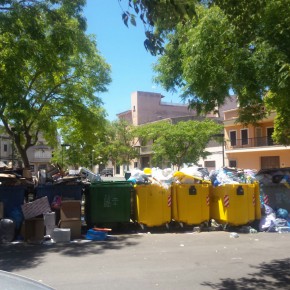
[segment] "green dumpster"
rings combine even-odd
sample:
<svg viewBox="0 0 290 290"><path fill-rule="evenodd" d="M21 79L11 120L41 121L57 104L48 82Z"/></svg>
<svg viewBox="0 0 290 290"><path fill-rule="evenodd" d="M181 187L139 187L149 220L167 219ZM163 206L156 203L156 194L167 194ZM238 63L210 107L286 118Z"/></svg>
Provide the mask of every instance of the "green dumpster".
<svg viewBox="0 0 290 290"><path fill-rule="evenodd" d="M133 186L131 182L123 181L111 181L109 182L102 182L92 183L88 189L85 193L85 216L86 222L89 227L94 226L106 225L115 224L126 223L130 222L131 216L131 198L133 198Z"/></svg>

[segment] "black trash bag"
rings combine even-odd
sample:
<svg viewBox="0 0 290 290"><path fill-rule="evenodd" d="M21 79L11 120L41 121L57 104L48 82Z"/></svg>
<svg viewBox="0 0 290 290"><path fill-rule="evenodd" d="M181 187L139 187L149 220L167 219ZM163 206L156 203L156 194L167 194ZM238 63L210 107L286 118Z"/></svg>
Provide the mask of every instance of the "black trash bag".
<svg viewBox="0 0 290 290"><path fill-rule="evenodd" d="M15 234L15 223L10 219L3 219L1 220L0 221L0 243L6 243L11 242L14 240Z"/></svg>

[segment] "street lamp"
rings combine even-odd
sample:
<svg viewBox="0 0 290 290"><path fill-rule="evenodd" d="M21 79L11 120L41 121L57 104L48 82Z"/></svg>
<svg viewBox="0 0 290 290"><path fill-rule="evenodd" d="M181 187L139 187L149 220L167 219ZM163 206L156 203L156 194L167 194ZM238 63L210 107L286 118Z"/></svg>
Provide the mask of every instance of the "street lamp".
<svg viewBox="0 0 290 290"><path fill-rule="evenodd" d="M62 159L62 169L64 164L63 163L63 148L66 147L70 147L70 144L61 144L62 150L61 149Z"/></svg>

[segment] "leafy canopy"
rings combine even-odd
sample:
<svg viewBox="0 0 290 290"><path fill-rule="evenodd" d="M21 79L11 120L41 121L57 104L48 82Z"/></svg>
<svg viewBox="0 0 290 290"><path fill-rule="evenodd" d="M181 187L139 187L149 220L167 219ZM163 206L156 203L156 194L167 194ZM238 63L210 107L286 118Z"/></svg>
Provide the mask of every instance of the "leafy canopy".
<svg viewBox="0 0 290 290"><path fill-rule="evenodd" d="M106 90L106 86L110 81L110 67L100 55L97 49L95 39L85 34L86 23L82 15L82 8L85 2L81 0L77 1L58 0L50 1L7 1L0 1L0 56L1 60L0 73L0 118L7 132L14 140L25 166L29 166L26 149L38 143L39 132L43 133L46 140L52 145L56 145L56 135L61 126L68 124L73 126L77 124L80 130L87 131L85 124L90 123L95 125L97 130L98 124L102 125L105 114L100 108L103 102L94 94ZM64 128L64 132L68 129Z"/></svg>
<svg viewBox="0 0 290 290"><path fill-rule="evenodd" d="M239 121L246 125L257 122L266 116L268 112L274 110L277 114L274 125L274 138L276 142L286 145L290 145L290 121L288 117L290 113L290 104L289 100L290 82L290 0L259 0L255 1L241 0L202 0L198 1L158 0L129 0L129 13L139 16L146 25L147 48L153 54L162 54L155 67L157 74L156 81L168 90L183 90L182 98L190 101L192 107L197 108L199 112L206 112L223 103L231 88L238 95L240 104Z"/></svg>
<svg viewBox="0 0 290 290"><path fill-rule="evenodd" d="M152 161L154 165L161 167L164 164L170 163L179 167L186 163L197 163L200 157L206 157L209 153L205 151L205 149L208 143L213 136L221 132L222 126L209 119L205 119L204 121L184 121L174 124L167 121L162 121L143 125L136 128L136 135L139 139L141 145L144 145L152 143L153 157Z"/></svg>

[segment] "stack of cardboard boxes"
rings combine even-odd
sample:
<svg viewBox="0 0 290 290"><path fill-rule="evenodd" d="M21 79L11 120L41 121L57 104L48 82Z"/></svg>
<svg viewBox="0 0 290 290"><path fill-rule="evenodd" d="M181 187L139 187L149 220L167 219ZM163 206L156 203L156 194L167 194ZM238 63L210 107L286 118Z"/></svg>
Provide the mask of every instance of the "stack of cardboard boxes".
<svg viewBox="0 0 290 290"><path fill-rule="evenodd" d="M62 201L60 209L60 217L59 228L64 229L70 229L71 235L71 239L77 239L81 238L81 224L82 226L81 217L81 202L78 200L65 200L67 201Z"/></svg>
<svg viewBox="0 0 290 290"><path fill-rule="evenodd" d="M45 232L45 228L43 215L47 213L51 212L51 210L47 197L43 197L32 202L24 203L22 206L22 211L24 216L24 220L22 228L22 233L25 241L32 242L41 242L44 238Z"/></svg>

